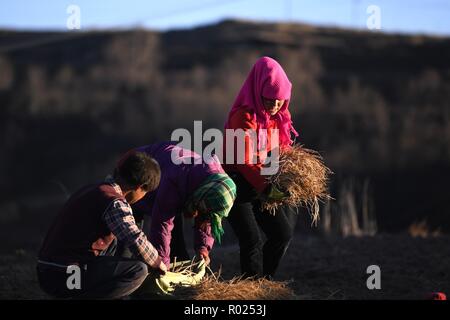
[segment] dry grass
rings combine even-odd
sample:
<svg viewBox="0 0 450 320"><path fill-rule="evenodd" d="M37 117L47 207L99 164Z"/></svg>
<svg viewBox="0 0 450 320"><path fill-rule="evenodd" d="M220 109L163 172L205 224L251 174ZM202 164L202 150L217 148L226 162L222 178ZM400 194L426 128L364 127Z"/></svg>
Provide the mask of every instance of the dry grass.
<svg viewBox="0 0 450 320"><path fill-rule="evenodd" d="M278 189L287 192L289 196L279 201L269 201L266 199L262 201L263 209L268 210L274 213L277 208L282 205L297 206L303 205L307 207L312 217L313 223L317 223L319 216L319 201L327 200L331 198L328 192L328 186L329 176L332 172L323 162L322 158L316 151L304 148L299 145L294 145L293 147L281 153L279 160L279 168L278 172L269 178L269 183L275 185Z"/></svg>
<svg viewBox="0 0 450 320"><path fill-rule="evenodd" d="M429 228L428 223L425 218L424 220L417 222L414 223L409 226L408 231L409 235L415 238L418 237L424 238L433 237L438 237L442 235L441 231L439 228L435 230L430 230L430 226Z"/></svg>
<svg viewBox="0 0 450 320"><path fill-rule="evenodd" d="M223 280L221 277L221 270L216 274L209 268L198 262L190 261L173 262L169 271L163 276L152 275L148 277L146 281L135 295L138 299L145 299L149 298L164 299L199 300L289 300L298 299L293 290L288 287L288 282L271 281L263 278L259 279L239 277L235 277L230 280ZM205 270L209 270L209 274L205 275ZM196 280L190 281L191 278Z"/></svg>
<svg viewBox="0 0 450 320"><path fill-rule="evenodd" d="M271 281L266 279L245 279L240 277L225 281L219 280L219 278L213 275L207 275L199 285L191 287L180 287L176 289L174 293L176 297L180 299L199 300L292 300L297 298L292 289L288 287L288 282Z"/></svg>

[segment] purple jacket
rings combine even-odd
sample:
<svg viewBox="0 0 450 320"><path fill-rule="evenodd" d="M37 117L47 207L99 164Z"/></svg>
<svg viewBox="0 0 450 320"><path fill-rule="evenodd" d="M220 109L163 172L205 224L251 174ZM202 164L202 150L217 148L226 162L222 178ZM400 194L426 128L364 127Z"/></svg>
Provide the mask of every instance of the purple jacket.
<svg viewBox="0 0 450 320"><path fill-rule="evenodd" d="M200 163L195 163L195 159L202 160L198 154L192 151L182 148L171 142L162 142L137 148L138 151L144 152L153 157L159 163L161 170L161 180L158 188L154 191L148 194L137 204L142 211L151 217L151 223L149 227L147 216L144 221L144 231L150 241L155 247L166 265L170 264L170 244L174 218L178 214L182 214L184 206L189 198L205 179L210 175L224 172L218 159L212 163L208 164L203 161ZM195 250L206 249L211 250L214 240L211 234L210 225L205 232L196 227L194 230L194 244ZM175 155L174 159L179 160L183 158L190 158L192 164L175 164L172 160L172 151Z"/></svg>

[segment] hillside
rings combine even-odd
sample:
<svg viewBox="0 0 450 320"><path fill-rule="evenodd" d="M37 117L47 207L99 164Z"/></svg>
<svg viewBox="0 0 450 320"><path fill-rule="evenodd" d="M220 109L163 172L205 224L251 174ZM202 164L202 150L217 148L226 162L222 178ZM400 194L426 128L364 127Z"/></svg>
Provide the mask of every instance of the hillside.
<svg viewBox="0 0 450 320"><path fill-rule="evenodd" d="M403 231L413 222L426 218L432 227L450 231L448 185L450 170L450 38L394 35L288 24L264 24L236 21L225 21L218 24L194 29L163 32L141 30L74 33L0 31L0 125L2 158L0 164L0 222L5 229L14 230L13 226L44 228L67 193L83 184L104 177L111 169L119 154L132 147L168 138L175 128L192 128L193 120L204 120L204 130L209 127L222 128L227 113L242 83L256 58L262 55L269 55L279 60L293 83L292 111L295 125L300 134L299 142L320 151L334 172L332 192L337 201L333 204L337 211L347 209L339 200L343 189L350 191L359 210L364 181L369 181L372 209L376 214L380 231ZM6 230L1 237L9 239Z"/></svg>

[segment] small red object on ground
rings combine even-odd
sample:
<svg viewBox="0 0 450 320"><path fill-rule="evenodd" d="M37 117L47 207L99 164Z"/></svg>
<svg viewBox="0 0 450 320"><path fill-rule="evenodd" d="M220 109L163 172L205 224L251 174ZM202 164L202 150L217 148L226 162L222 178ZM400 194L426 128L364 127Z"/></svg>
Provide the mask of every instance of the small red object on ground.
<svg viewBox="0 0 450 320"><path fill-rule="evenodd" d="M427 299L432 300L447 300L446 295L444 293L440 292L433 292L429 294L429 298Z"/></svg>

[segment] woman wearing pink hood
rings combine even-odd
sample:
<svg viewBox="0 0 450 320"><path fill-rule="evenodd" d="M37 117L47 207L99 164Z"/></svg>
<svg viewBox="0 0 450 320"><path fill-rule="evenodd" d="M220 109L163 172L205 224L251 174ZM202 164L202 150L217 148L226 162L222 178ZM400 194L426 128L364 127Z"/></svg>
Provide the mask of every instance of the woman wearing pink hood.
<svg viewBox="0 0 450 320"><path fill-rule="evenodd" d="M282 191L267 183L267 176L261 173L265 156L264 148L269 156L274 149L282 150L289 147L294 143L290 135L299 136L292 125L291 116L288 109L291 95L292 86L286 74L278 62L269 57L262 57L256 61L238 95L228 116L225 129L241 129L245 131L245 156L244 163L239 164L236 157L237 151L235 142L234 159L224 159L224 169L234 181L237 186L237 198L230 212L228 219L239 241L241 270L245 276L272 277L287 249L293 234L297 218L296 208L286 207L281 207L275 214L262 210L260 201L261 197L275 198L286 196ZM265 243L261 234L260 227L266 236ZM226 151L226 143L224 143L224 155L229 156Z"/></svg>

